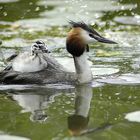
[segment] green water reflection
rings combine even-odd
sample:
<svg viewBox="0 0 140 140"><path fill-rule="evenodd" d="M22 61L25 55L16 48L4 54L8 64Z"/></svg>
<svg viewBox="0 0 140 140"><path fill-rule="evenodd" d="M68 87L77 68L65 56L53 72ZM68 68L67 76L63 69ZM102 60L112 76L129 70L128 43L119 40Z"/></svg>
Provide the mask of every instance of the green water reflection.
<svg viewBox="0 0 140 140"><path fill-rule="evenodd" d="M1 114L0 129L6 133L22 136L37 140L40 139L44 140L47 139L71 139L71 135L82 135L81 138L94 139L130 139L130 140L134 137L138 140L140 136L139 133L140 125L137 123L131 123L124 119L125 113L131 112L135 110L139 110L140 103L139 100L139 86L114 86L108 85L93 89L87 85L75 88L75 94L73 94L74 90L57 90L54 95L53 90L43 89L40 93L40 89L21 91L11 92L11 94L6 95L2 93L0 98L1 102L0 111ZM35 90L38 94L34 94Z"/></svg>

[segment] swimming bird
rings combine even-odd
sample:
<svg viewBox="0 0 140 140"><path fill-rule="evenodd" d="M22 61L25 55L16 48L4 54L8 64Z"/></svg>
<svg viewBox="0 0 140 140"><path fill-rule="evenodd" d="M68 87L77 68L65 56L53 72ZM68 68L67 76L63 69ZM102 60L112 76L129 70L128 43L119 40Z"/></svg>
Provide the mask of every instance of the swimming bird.
<svg viewBox="0 0 140 140"><path fill-rule="evenodd" d="M30 55L28 54L31 60L36 59L35 63L29 61L29 63L32 67L29 68L29 65L25 63L27 62L23 62L22 66L18 67L18 64L22 62L17 60L22 60L22 55L17 56L13 62L12 64L12 68L9 70L5 70L0 73L0 81L1 83L14 84L26 84L31 83L35 84L58 83L73 83L77 82L81 84L82 83L87 83L92 81L92 73L90 68L87 62L87 51L89 51L89 47L88 44L91 43L99 42L112 44L116 44L116 42L110 40L103 37L92 28L83 22L78 22L70 21L71 29L68 34L66 40L66 48L68 52L69 53L73 56L75 67L76 73L71 73L66 71L64 67L60 64L53 58L48 55L48 53L43 53L43 51L42 50L40 54L37 50L34 51L34 47L36 48L36 46L32 46L32 51ZM38 62L41 60L42 64ZM38 43L35 44L38 45Z"/></svg>
<svg viewBox="0 0 140 140"><path fill-rule="evenodd" d="M79 83L86 83L92 81L92 75L91 68L89 66L87 59L87 51L89 51L89 47L88 44L91 43L99 42L113 44L118 44L115 42L110 40L103 37L93 29L89 26L83 22L76 22L70 21L70 23L72 26L72 28L68 34L66 42L66 47L68 52L73 56L74 60L75 67L77 76L77 79Z"/></svg>

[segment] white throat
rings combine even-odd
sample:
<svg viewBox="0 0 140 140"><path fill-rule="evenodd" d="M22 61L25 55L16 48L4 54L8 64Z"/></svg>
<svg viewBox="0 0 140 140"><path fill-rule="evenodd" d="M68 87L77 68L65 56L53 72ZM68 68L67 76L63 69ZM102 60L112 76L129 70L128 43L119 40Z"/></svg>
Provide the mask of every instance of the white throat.
<svg viewBox="0 0 140 140"><path fill-rule="evenodd" d="M87 59L87 55L85 51L81 56L77 57L74 57L75 68L76 70L77 78L79 83L87 83L91 81L92 81L93 76L92 75L91 69L89 65Z"/></svg>

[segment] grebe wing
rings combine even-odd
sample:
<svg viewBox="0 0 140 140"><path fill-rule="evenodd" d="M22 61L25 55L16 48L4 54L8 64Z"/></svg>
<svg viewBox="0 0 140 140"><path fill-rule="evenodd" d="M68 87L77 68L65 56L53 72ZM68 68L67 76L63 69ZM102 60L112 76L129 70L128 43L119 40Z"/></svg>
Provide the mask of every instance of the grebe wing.
<svg viewBox="0 0 140 140"><path fill-rule="evenodd" d="M38 72L26 73L22 73L14 71L4 71L0 73L0 83L3 84L46 84L63 83L68 83L70 84L75 83L76 78L75 77L74 73L64 72L66 71L61 71L57 70L57 71L54 69L45 69L47 70L43 70Z"/></svg>
<svg viewBox="0 0 140 140"><path fill-rule="evenodd" d="M35 84L39 83L37 84L41 83L40 84L42 83L39 78L38 79L37 73L33 73L35 74L31 73L30 74L28 73L22 73L14 71L2 71L0 74L0 83L7 84Z"/></svg>

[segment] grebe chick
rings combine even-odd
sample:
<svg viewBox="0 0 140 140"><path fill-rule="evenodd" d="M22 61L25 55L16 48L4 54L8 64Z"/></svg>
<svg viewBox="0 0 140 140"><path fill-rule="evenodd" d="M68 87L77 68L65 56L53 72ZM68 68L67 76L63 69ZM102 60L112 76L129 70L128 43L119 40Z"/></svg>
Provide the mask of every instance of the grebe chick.
<svg viewBox="0 0 140 140"><path fill-rule="evenodd" d="M43 57L43 53L48 53L48 51L47 47L43 41L38 41L34 43L31 47L31 52L27 52L21 53L13 60L12 67L14 71L23 72L34 72L39 71L47 67L47 62Z"/></svg>
<svg viewBox="0 0 140 140"><path fill-rule="evenodd" d="M36 43L31 46L31 52L27 52L19 54L18 56L16 55L15 54L10 57L9 57L8 61L12 61L12 63L8 65L5 69L0 72L0 83L3 84L51 84L60 82L61 83L69 83L67 82L73 83L76 79L74 73L70 72L67 72L64 67L60 64L50 55L47 54L51 52L49 52L44 42L37 41Z"/></svg>

